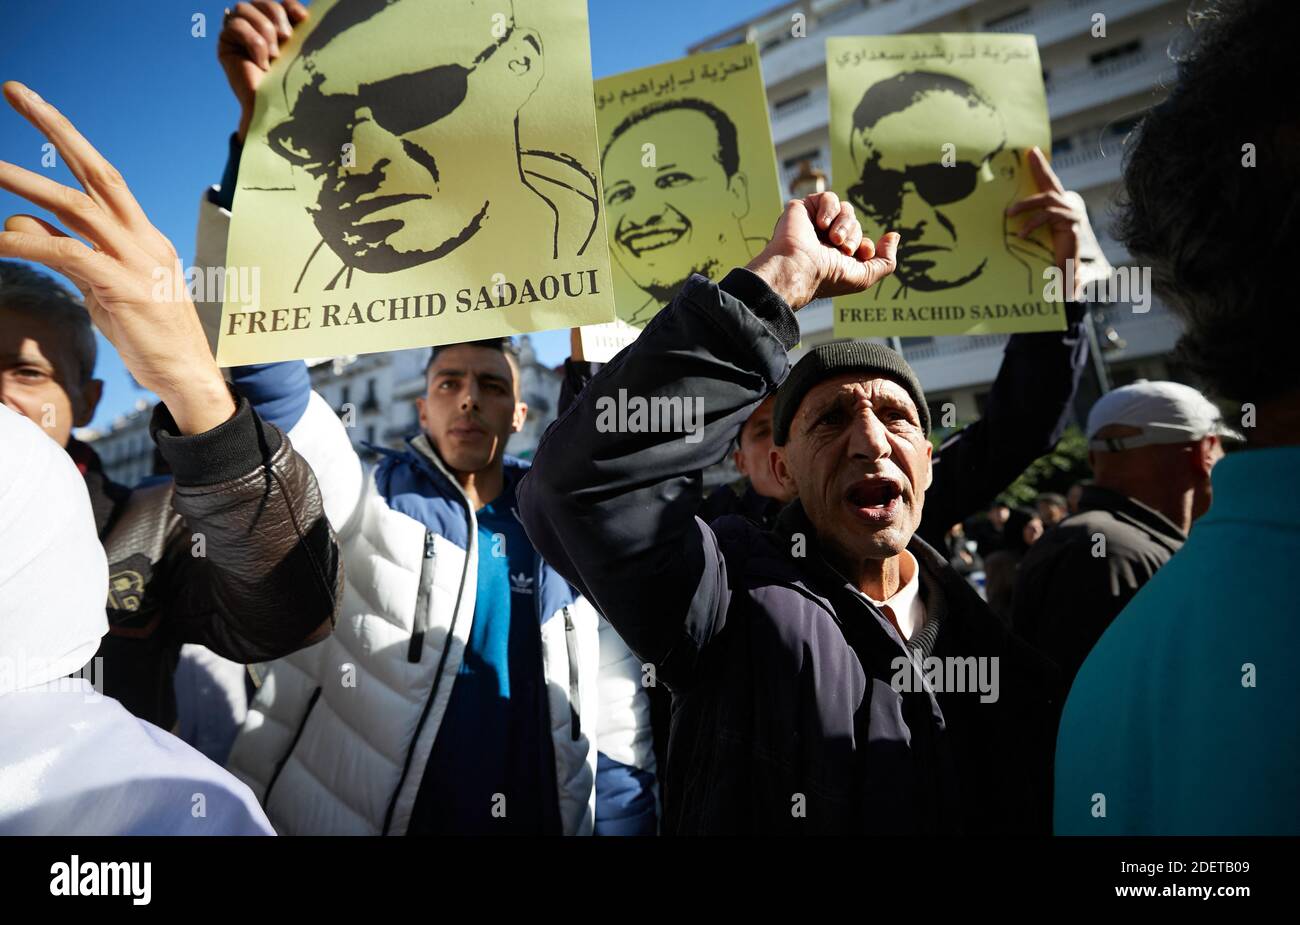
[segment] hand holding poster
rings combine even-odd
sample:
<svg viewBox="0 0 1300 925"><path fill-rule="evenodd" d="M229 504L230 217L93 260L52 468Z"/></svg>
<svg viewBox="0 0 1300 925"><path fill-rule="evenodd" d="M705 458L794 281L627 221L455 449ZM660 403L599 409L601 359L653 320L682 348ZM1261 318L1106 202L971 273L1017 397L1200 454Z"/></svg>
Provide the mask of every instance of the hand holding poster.
<svg viewBox="0 0 1300 925"><path fill-rule="evenodd" d="M260 270L261 305L242 305L228 292L217 357L223 365L390 350L610 321L613 298L597 180L597 152L585 1L574 0L351 0L313 3L313 15L261 84L241 164L227 260Z"/></svg>
<svg viewBox="0 0 1300 925"><path fill-rule="evenodd" d="M582 329L583 357L598 361L610 359L670 300L692 272L719 279L736 266L745 266L765 243L782 208L758 52L754 45L740 45L602 79L595 84L597 126L601 145L601 171L608 234L615 265L614 290L619 323Z"/></svg>
<svg viewBox="0 0 1300 925"><path fill-rule="evenodd" d="M866 235L874 239L890 229L902 235L896 274L867 292L834 300L834 328L837 336L974 334L1064 329L1063 305L1044 298L1044 270L1054 263L1049 234L1042 228L1025 238L1018 236L1026 216L1007 217L1005 210L1015 202L1038 191L1025 158L1033 145L1049 151L1050 132L1041 67L1033 35L946 34L828 39L827 47L828 84L830 89L833 178L837 189L854 205Z"/></svg>

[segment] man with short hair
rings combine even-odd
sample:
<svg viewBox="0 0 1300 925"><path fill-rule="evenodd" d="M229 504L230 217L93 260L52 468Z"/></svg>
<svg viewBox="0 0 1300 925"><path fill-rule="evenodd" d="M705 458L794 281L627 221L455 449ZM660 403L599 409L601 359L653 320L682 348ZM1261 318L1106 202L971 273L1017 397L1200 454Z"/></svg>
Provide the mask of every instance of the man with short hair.
<svg viewBox="0 0 1300 925"><path fill-rule="evenodd" d="M1241 438L1224 424L1217 408L1193 388L1174 382L1142 382L1119 388L1103 396L1090 411L1087 427L1093 483L1082 491L1079 514L1070 517L1032 546L1021 563L1014 596L1013 625L1018 633L1057 662L1068 683L1107 627L1136 594L1182 546L1195 519L1208 509L1211 497L1211 470L1223 454L1220 440Z"/></svg>
<svg viewBox="0 0 1300 925"><path fill-rule="evenodd" d="M102 395L103 382L94 378L98 350L90 317L84 305L51 277L14 261L0 261L0 368L0 400L39 425L61 446L85 446L72 440L72 429L89 425Z"/></svg>
<svg viewBox="0 0 1300 925"><path fill-rule="evenodd" d="M208 349L195 308L187 296L176 302L156 298L158 270L171 272L177 261L171 244L152 226L115 171L56 109L23 85L5 84L7 102L49 138L86 190L74 191L14 165L0 162L0 186L47 210L91 241L94 250L33 216L11 216L0 236L0 255L39 262L73 279L84 299L78 300L43 273L0 259L0 402L36 423L74 459L86 482L97 529L109 562L108 630L98 648L103 690L141 718L170 730L178 718L173 676L182 644L193 641L242 664L281 656L328 635L343 586L338 554L311 471L282 433L255 413L248 400L224 380ZM133 489L109 481L93 448L72 438L73 427L89 424L102 392L93 376L96 355L92 318L138 383L161 398L153 413L150 435L173 477Z"/></svg>
<svg viewBox="0 0 1300 925"><path fill-rule="evenodd" d="M1176 355L1211 391L1239 408L1246 445L1213 467L1213 505L1197 522L1183 547L1112 624L1078 673L1061 721L1056 789L1056 830L1061 833L1242 835L1300 833L1300 729L1294 718L1300 698L1300 623L1297 619L1295 569L1300 557L1300 393L1295 376L1295 345L1300 338L1291 259L1300 241L1300 186L1296 173L1297 123L1293 99L1271 92L1293 78L1293 37L1300 32L1300 5L1288 0L1223 0L1198 6L1191 42L1180 43L1179 76L1167 100L1148 114L1125 146L1125 209L1119 232L1137 265L1150 265L1156 291L1186 326Z"/></svg>
<svg viewBox="0 0 1300 925"><path fill-rule="evenodd" d="M941 547L952 524L965 520L999 494L1033 461L1054 447L1072 419L1073 398L1087 360L1087 341L1082 332L1083 303L1067 302L1064 308L1067 324L1064 331L1013 334L1008 340L997 376L992 384L985 415L946 438L933 457L934 477L920 534L932 546ZM760 403L754 412L754 428L743 424L732 459L743 478L717 488L705 500L699 515L708 521L728 513L740 514L770 528L781 508L791 499L764 470L771 451L770 400ZM1048 195L1057 205L1034 216L1050 223L1056 265L1064 272L1068 261L1080 262L1081 252L1095 242L1085 207L1077 194L1066 192L1045 158L1035 149L1026 158L1041 192L1035 199L1041 204ZM574 357L566 361L559 404L562 413L600 367L580 359L580 340L574 335ZM982 536L981 556L996 549L996 536ZM1100 256L1087 272L1097 272L1105 261ZM1033 205L1028 198L1015 207L1028 209Z"/></svg>
<svg viewBox="0 0 1300 925"><path fill-rule="evenodd" d="M775 398L774 394L761 401L750 417L741 426L731 457L740 479L718 487L703 501L700 517L709 522L727 514L741 514L762 525L771 526L781 510L793 497L772 472L770 457L773 446L772 421Z"/></svg>
<svg viewBox="0 0 1300 925"><path fill-rule="evenodd" d="M862 291L893 271L897 235L867 241L850 208L829 192L789 202L768 246L752 261L715 284L697 275L619 358L596 375L571 409L548 430L520 487L521 516L537 548L589 597L674 696L664 801L668 832L911 833L1045 830L1055 681L1049 665L1008 633L940 554L915 536L930 483L929 413L920 385L902 357L877 343L843 342L815 347L790 371L787 351L799 340L794 311L813 299ZM741 517L724 517L710 525L697 517L703 468L724 456L741 425L776 386L771 467L784 490L797 497L770 532ZM703 402L704 433L610 433L598 426L599 407L621 391L650 400ZM973 674L980 667L1000 678L980 696ZM963 672L936 672L934 665L960 666Z"/></svg>
<svg viewBox="0 0 1300 925"><path fill-rule="evenodd" d="M599 615L535 552L516 515L515 490L528 465L505 454L507 441L525 422L517 365L507 341L499 339L434 347L427 366L425 394L416 401L421 431L402 452L379 448L379 466L366 471L337 415L311 388L303 363L241 368L233 374L260 403L296 405L296 419L282 422L315 470L347 564L348 588L337 634L322 645L272 664L231 753L229 768L253 788L279 832L290 834L653 834L656 826L653 753L640 665ZM344 765L334 759L344 753L356 756Z"/></svg>
<svg viewBox="0 0 1300 925"><path fill-rule="evenodd" d="M983 514L971 518L969 533L976 543L979 556L986 558L1005 547L1004 531L1011 514L1011 507L1002 498L996 498Z"/></svg>
<svg viewBox="0 0 1300 925"><path fill-rule="evenodd" d="M1058 493L1040 493L1035 499L1035 506L1037 515L1045 530L1055 527L1069 514L1069 507L1066 497Z"/></svg>
<svg viewBox="0 0 1300 925"><path fill-rule="evenodd" d="M280 832L324 834L652 834L656 828L653 752L641 665L590 605L532 548L516 517L515 487L528 465L506 454L507 441L526 420L517 361L506 339L435 346L426 369L424 395L416 400L420 431L403 451L381 450L378 466L364 467L337 413L313 390L304 363L283 363L234 369L233 378L292 438L314 469L349 572L338 634L331 642L272 664L231 754L229 767L251 786ZM274 55L263 55L253 37L289 33L307 17L296 3L236 6L222 29L222 63L245 113ZM199 266L223 266L240 151L236 136L225 178L203 200L197 244ZM513 24L489 64L504 67L532 38ZM375 10L377 4L339 4L325 15L343 17ZM393 17L428 17L421 5L402 0ZM519 80L536 79L533 58L519 62ZM208 303L205 317L218 319L221 306ZM485 5L461 1L477 15ZM435 125L420 138L437 138Z"/></svg>

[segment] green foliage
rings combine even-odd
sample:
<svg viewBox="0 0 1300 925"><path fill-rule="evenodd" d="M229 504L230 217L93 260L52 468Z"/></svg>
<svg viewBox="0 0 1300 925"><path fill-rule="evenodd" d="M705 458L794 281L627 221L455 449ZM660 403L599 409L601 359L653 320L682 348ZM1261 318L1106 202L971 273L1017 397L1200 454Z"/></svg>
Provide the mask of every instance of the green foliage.
<svg viewBox="0 0 1300 925"><path fill-rule="evenodd" d="M1053 450L1030 464L1024 471L999 497L1010 505L1032 505L1036 495L1046 492L1065 494L1074 482L1091 477L1086 438L1079 427L1071 425Z"/></svg>
<svg viewBox="0 0 1300 925"><path fill-rule="evenodd" d="M1030 464L1012 484L996 499L1011 506L1024 505L1033 506L1034 499L1040 494L1050 492L1065 494L1073 483L1093 477L1088 462L1087 440L1077 425L1070 425L1054 449ZM945 440L964 426L960 423L957 427L933 430L930 439L936 451Z"/></svg>

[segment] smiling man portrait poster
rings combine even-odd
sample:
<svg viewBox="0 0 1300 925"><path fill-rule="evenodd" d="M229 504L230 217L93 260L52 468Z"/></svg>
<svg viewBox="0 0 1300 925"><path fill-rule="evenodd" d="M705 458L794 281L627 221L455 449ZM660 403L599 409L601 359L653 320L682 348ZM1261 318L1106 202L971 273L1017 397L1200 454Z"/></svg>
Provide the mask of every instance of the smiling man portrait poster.
<svg viewBox="0 0 1300 925"><path fill-rule="evenodd" d="M260 272L259 305L238 304L228 292L221 322L219 360L224 364L382 351L611 321L613 294L597 179L598 160L585 1L569 0L341 0L313 3L312 17L262 84L240 170L228 252L230 266L255 268Z"/></svg>
<svg viewBox="0 0 1300 925"><path fill-rule="evenodd" d="M591 360L605 360L630 340L675 294L692 272L718 280L734 267L746 265L763 245L783 207L757 50L753 45L740 45L602 79L595 84L597 126L600 138L603 203L613 264L616 308L621 323L583 331L584 356Z"/></svg>
<svg viewBox="0 0 1300 925"><path fill-rule="evenodd" d="M866 234L874 239L888 230L901 234L897 272L871 290L833 302L836 336L979 334L1064 329L1063 305L1045 299L1044 269L1054 264L1047 228L1019 237L1025 216L1007 217L1006 208L1037 191L1025 157L1032 146L1050 151L1050 130L1041 66L1033 35L946 34L829 39L827 45L833 189L854 206Z"/></svg>

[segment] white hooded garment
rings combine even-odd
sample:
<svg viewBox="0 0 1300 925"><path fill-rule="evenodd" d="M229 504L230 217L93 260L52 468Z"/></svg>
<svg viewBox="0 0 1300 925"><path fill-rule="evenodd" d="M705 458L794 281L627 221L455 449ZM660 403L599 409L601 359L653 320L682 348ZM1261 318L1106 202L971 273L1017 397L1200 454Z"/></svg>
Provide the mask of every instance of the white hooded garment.
<svg viewBox="0 0 1300 925"><path fill-rule="evenodd" d="M66 452L28 420L0 404L0 834L273 834L269 822L246 786L175 737L127 712L117 701L100 695L87 679L65 677L90 663L107 628L105 605L108 583L106 559L96 533L86 485Z"/></svg>

